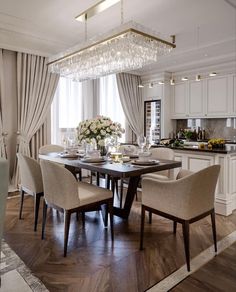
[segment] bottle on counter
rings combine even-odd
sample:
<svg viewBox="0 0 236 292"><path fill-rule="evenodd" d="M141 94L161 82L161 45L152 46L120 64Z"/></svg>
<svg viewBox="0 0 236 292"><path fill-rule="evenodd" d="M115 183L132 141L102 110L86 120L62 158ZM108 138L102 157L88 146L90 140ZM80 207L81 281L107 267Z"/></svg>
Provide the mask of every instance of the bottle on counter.
<svg viewBox="0 0 236 292"><path fill-rule="evenodd" d="M198 133L198 140L202 140L203 139L202 135L202 131L201 128L199 128Z"/></svg>
<svg viewBox="0 0 236 292"><path fill-rule="evenodd" d="M203 127L202 134L202 140L206 140L206 132L204 128Z"/></svg>

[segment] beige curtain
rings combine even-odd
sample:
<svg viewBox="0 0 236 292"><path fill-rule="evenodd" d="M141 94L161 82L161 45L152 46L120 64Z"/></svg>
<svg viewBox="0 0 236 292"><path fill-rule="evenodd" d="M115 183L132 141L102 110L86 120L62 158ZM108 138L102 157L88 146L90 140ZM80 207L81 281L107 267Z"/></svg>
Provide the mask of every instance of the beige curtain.
<svg viewBox="0 0 236 292"><path fill-rule="evenodd" d="M4 94L4 79L3 60L2 49L0 49L0 157L6 158L5 143L5 137L3 129L2 116L2 101Z"/></svg>
<svg viewBox="0 0 236 292"><path fill-rule="evenodd" d="M143 98L142 91L138 86L141 82L140 76L138 76L126 73L120 73L116 75L117 80L117 84L121 102L124 113L129 125L134 133L138 136L143 134L144 114L144 102Z"/></svg>
<svg viewBox="0 0 236 292"><path fill-rule="evenodd" d="M30 149L30 142L32 138L45 121L58 83L59 77L58 75L49 73L46 63L46 58L39 56L22 53L17 52L17 78L18 122L18 152L26 155L31 156ZM19 180L18 167L16 166L14 181L15 186L17 185Z"/></svg>

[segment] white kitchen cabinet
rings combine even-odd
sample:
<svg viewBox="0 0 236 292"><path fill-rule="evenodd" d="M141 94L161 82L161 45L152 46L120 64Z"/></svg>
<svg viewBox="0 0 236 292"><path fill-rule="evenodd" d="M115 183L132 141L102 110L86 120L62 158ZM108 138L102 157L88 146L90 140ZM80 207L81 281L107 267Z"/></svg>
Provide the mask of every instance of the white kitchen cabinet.
<svg viewBox="0 0 236 292"><path fill-rule="evenodd" d="M204 98L203 91L203 81L197 81L199 82L194 81L190 81L188 84L188 101L189 99L188 105L188 109L187 116L192 117L202 117L204 114L205 116Z"/></svg>
<svg viewBox="0 0 236 292"><path fill-rule="evenodd" d="M219 77L217 78L215 77L211 79L210 78L206 80L206 84L207 88L206 90L207 112L207 117L226 117L230 114L229 97L230 96L229 91L228 84L228 80L227 76L222 76L224 77Z"/></svg>
<svg viewBox="0 0 236 292"><path fill-rule="evenodd" d="M184 118L182 119L191 118L225 118L234 116L236 113L236 76L226 75L227 76L214 77L210 77L197 82L192 80L182 83L178 83L173 87L171 100L172 104L172 119Z"/></svg>
<svg viewBox="0 0 236 292"><path fill-rule="evenodd" d="M236 116L236 76L233 76L233 112Z"/></svg>
<svg viewBox="0 0 236 292"><path fill-rule="evenodd" d="M179 83L172 87L172 98L171 102L172 106L172 117L175 118L182 118L182 117L186 118L187 116L187 92L186 83Z"/></svg>
<svg viewBox="0 0 236 292"><path fill-rule="evenodd" d="M200 170L211 165L220 164L221 168L215 194L215 209L216 213L227 216L231 214L236 208L236 179L235 181L236 173L236 153L231 153L227 154L208 152L200 151L196 151L182 150L174 149L175 155L175 160L182 162L182 169L186 169L195 172Z"/></svg>

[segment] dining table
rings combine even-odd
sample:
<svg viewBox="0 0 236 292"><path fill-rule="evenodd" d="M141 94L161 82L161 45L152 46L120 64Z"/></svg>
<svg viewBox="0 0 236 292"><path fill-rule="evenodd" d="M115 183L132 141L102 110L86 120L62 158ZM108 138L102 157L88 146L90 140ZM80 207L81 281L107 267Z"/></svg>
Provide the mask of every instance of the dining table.
<svg viewBox="0 0 236 292"><path fill-rule="evenodd" d="M114 206L113 211L114 215L118 216L124 219L128 219L131 209L134 198L137 191L138 186L141 176L144 174L165 170L177 168L181 167L181 162L179 161L160 159L155 163L142 165L138 164L135 160L123 163L118 163L113 161L109 159L105 159L95 163L85 159L78 157L63 157L58 153L52 152L44 155L40 154L38 159L42 159L57 163L62 164L71 171L75 168L79 168L89 170L93 172L110 176L113 179L119 178L126 179L128 178L128 185L127 192L124 205L122 208Z"/></svg>

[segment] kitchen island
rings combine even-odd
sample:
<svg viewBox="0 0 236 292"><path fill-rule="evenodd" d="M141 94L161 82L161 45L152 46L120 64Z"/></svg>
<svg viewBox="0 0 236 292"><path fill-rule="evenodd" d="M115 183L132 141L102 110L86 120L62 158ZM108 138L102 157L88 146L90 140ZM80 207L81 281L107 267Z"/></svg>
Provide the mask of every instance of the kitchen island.
<svg viewBox="0 0 236 292"><path fill-rule="evenodd" d="M231 214L236 208L236 145L227 144L222 148L214 148L211 150L209 150L206 145L204 149L200 149L195 146L171 147L175 153L175 160L182 162L182 168L193 171L197 171L211 165L217 164L221 164L221 169L219 178L216 190L215 199L215 207L216 213L227 216Z"/></svg>

